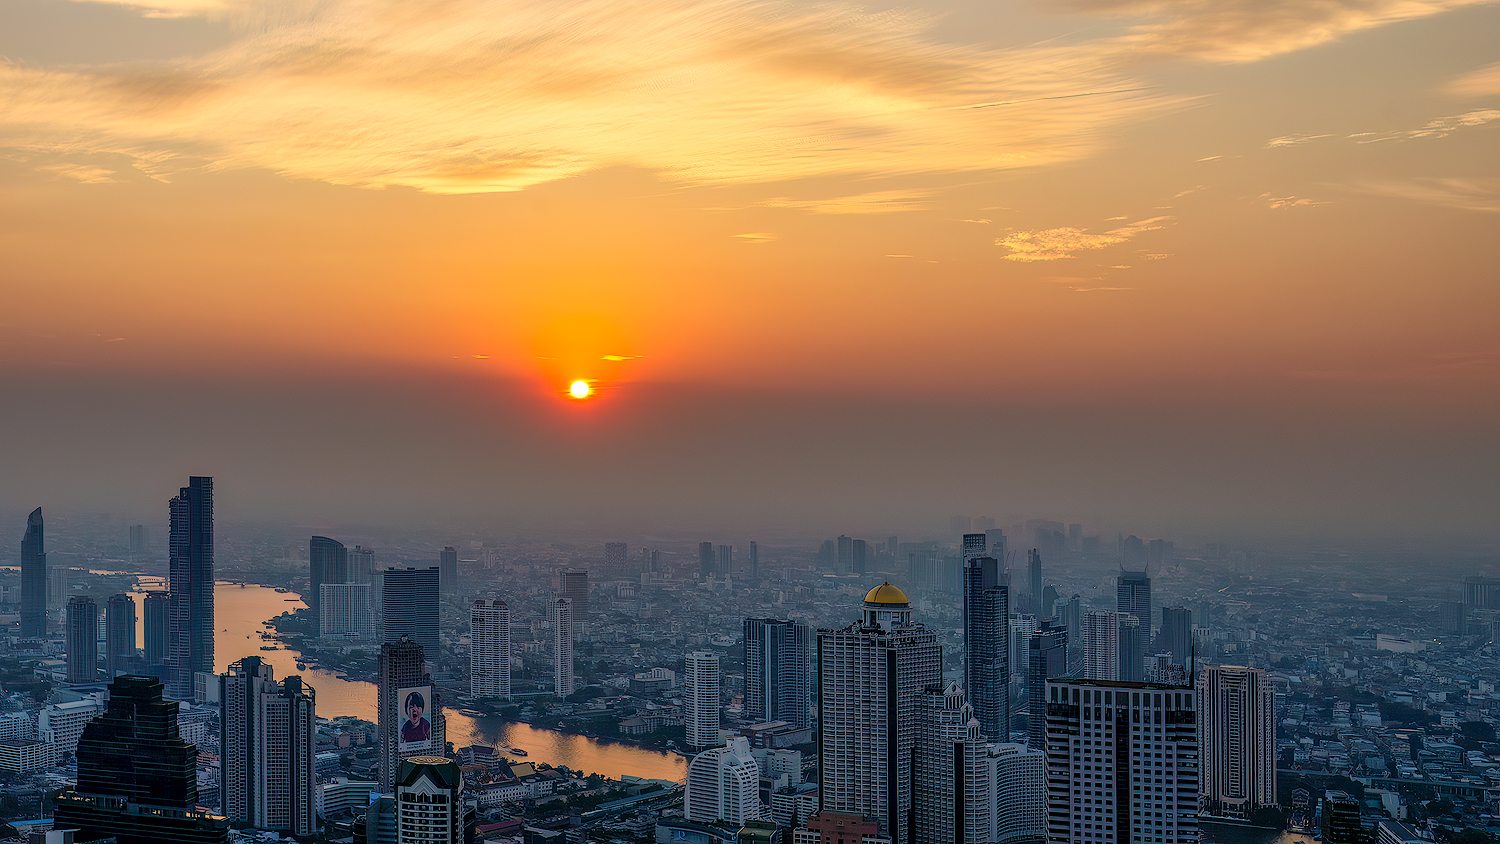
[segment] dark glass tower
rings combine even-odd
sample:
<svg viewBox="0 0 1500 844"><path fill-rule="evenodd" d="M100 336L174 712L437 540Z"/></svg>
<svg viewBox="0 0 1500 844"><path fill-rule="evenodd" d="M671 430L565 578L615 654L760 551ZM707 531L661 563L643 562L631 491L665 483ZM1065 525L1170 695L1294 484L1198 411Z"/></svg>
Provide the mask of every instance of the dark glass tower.
<svg viewBox="0 0 1500 844"><path fill-rule="evenodd" d="M1134 571L1122 570L1117 577L1117 612L1135 616L1140 622L1144 634L1149 638L1150 630L1153 619L1152 611L1151 581L1148 570Z"/></svg>
<svg viewBox="0 0 1500 844"><path fill-rule="evenodd" d="M45 638L47 625L47 580L46 555L44 549L44 526L41 507L37 507L29 516L21 544L21 589L20 634L22 638Z"/></svg>
<svg viewBox="0 0 1500 844"><path fill-rule="evenodd" d="M402 759L419 755L429 755L442 751L446 743L446 721L441 699L425 669L425 655L423 646L404 635L398 641L383 643L378 659L378 684L380 764L380 791L389 792ZM407 719L406 704L401 691L420 689L429 700L430 736L419 745L409 744L405 750L402 746L402 722Z"/></svg>
<svg viewBox="0 0 1500 844"><path fill-rule="evenodd" d="M194 674L200 672L212 673L214 669L214 580L213 481L212 477L192 476L179 495L170 500L169 589L171 596L171 627L172 693L176 698L185 699L193 696Z"/></svg>
<svg viewBox="0 0 1500 844"><path fill-rule="evenodd" d="M745 684L744 708L746 717L755 721L783 720L798 728L811 726L809 712L811 697L811 662L812 630L801 622L768 618L746 618L744 622Z"/></svg>
<svg viewBox="0 0 1500 844"><path fill-rule="evenodd" d="M98 649L98 606L94 600L86 596L75 596L70 599L66 609L67 682L71 684L92 684L97 679Z"/></svg>
<svg viewBox="0 0 1500 844"><path fill-rule="evenodd" d="M445 546L440 553L439 565L440 571L441 591L445 594L457 594L457 575L458 551L452 546Z"/></svg>
<svg viewBox="0 0 1500 844"><path fill-rule="evenodd" d="M440 573L437 567L423 568L387 569L382 572L382 642L396 643L406 636L423 647L435 662L440 651L439 611Z"/></svg>
<svg viewBox="0 0 1500 844"><path fill-rule="evenodd" d="M315 635L324 635L321 626L321 585L326 584L339 584L348 582L348 551L343 544L330 538L321 536L312 536L309 542L309 574L310 588L307 603L311 609Z"/></svg>
<svg viewBox="0 0 1500 844"><path fill-rule="evenodd" d="M1162 612L1162 624L1157 646L1158 650L1170 653L1174 664L1189 667L1189 660L1192 642L1192 612L1186 607L1163 607Z"/></svg>
<svg viewBox="0 0 1500 844"><path fill-rule="evenodd" d="M196 746L181 739L177 728L178 703L164 699L162 684L154 678L126 675L111 682L108 709L84 728L77 747L77 786L55 798L54 828L79 830L75 840L83 842L111 837L120 844L169 844L173 842L217 844L228 841L228 825L224 818L197 811Z"/></svg>
<svg viewBox="0 0 1500 844"><path fill-rule="evenodd" d="M131 671L136 654L136 612L134 600L129 594L120 593L109 597L106 606L106 679L112 679L121 674Z"/></svg>
<svg viewBox="0 0 1500 844"><path fill-rule="evenodd" d="M1026 676L1029 712L1028 725L1028 744L1031 749L1044 750L1046 717L1045 690L1047 680L1065 677L1067 673L1067 632L1062 626L1049 619L1041 622L1041 626L1029 643L1029 658Z"/></svg>
<svg viewBox="0 0 1500 844"><path fill-rule="evenodd" d="M143 662L155 672L155 667L165 664L169 655L171 596L169 592L161 591L153 591L147 593L144 599Z"/></svg>
<svg viewBox="0 0 1500 844"><path fill-rule="evenodd" d="M964 596L963 601L965 661L964 666L966 692L984 736L992 742L1009 741L1009 658L1010 654L1009 603L1008 585L996 558L989 556L969 556L963 559Z"/></svg>

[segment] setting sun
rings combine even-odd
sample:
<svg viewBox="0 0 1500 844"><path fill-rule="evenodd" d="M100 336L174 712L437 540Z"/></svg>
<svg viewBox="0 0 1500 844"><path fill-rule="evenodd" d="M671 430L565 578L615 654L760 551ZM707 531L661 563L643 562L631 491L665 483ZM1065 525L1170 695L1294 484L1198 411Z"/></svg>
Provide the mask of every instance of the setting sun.
<svg viewBox="0 0 1500 844"><path fill-rule="evenodd" d="M570 393L574 398L581 399L588 397L591 391L589 384L583 380L575 380L570 387Z"/></svg>

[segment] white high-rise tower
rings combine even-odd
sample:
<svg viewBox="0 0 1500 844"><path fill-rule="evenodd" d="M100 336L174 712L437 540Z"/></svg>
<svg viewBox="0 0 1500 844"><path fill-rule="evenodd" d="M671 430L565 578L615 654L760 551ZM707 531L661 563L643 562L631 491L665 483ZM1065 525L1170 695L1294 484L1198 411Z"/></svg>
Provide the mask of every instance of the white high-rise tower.
<svg viewBox="0 0 1500 844"><path fill-rule="evenodd" d="M1274 693L1270 679L1263 670L1231 665L1207 665L1197 675L1197 689L1201 703L1200 716L1203 808L1216 815L1244 818L1253 809L1274 804L1276 799L1275 721L1273 710Z"/></svg>
<svg viewBox="0 0 1500 844"><path fill-rule="evenodd" d="M720 745L720 666L718 654L710 651L693 651L685 656L685 707L686 741L689 746L700 749Z"/></svg>
<svg viewBox="0 0 1500 844"><path fill-rule="evenodd" d="M476 600L471 607L470 652L470 691L474 698L509 698L511 691L511 649L509 608L505 602L498 600L492 601Z"/></svg>
<svg viewBox="0 0 1500 844"><path fill-rule="evenodd" d="M763 817L764 811L759 798L760 771L746 738L738 736L726 746L712 748L697 755L688 766L684 798L684 816L689 820L705 823L727 823L738 827L746 821Z"/></svg>
<svg viewBox="0 0 1500 844"><path fill-rule="evenodd" d="M565 697L575 692L574 658L573 651L575 627L573 623L573 602L567 598L559 598L554 601L553 649L554 663L554 693L559 697Z"/></svg>

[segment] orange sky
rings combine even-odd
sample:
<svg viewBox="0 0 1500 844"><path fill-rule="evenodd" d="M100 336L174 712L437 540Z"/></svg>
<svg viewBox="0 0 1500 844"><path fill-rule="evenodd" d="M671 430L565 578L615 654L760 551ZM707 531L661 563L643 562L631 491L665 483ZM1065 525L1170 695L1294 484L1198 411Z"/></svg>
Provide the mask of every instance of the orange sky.
<svg viewBox="0 0 1500 844"><path fill-rule="evenodd" d="M155 507L136 495L186 471L242 478L247 512L351 519L446 513L650 524L940 526L950 511L1078 519L1122 529L1490 534L1500 489L1493 421L1500 404L1500 157L1500 7L1462 0L1335 0L1306 4L1113 0L1004 4L938 0L896 6L694 0L404 3L387 0L166 0L157 3L14 0L0 14L0 211L0 382L11 405L0 434L37 444L12 470L0 506ZM588 404L562 398L575 377L599 388Z"/></svg>

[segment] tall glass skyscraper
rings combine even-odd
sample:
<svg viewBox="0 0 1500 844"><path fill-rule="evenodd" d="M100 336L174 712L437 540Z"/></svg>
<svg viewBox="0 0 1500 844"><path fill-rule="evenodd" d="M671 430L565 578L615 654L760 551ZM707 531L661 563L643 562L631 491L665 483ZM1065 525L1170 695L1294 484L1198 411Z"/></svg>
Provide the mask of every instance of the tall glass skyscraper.
<svg viewBox="0 0 1500 844"><path fill-rule="evenodd" d="M171 596L171 625L172 694L180 700L192 697L195 673L214 673L214 582L213 477L191 476L187 487L180 488L180 495L170 500L169 575L168 585Z"/></svg>
<svg viewBox="0 0 1500 844"><path fill-rule="evenodd" d="M171 605L171 594L165 591L153 591L147 593L143 602L143 660L145 665L155 673L154 667L164 665L170 652L171 627L170 623Z"/></svg>
<svg viewBox="0 0 1500 844"><path fill-rule="evenodd" d="M382 616L381 641L393 644L405 636L424 647L429 657L435 661L440 651L439 618L440 572L437 566L426 568L385 569L382 573Z"/></svg>
<svg viewBox="0 0 1500 844"><path fill-rule="evenodd" d="M45 638L47 625L47 572L42 511L39 506L28 516L26 529L21 544L21 588L20 633L22 638Z"/></svg>
<svg viewBox="0 0 1500 844"><path fill-rule="evenodd" d="M321 585L326 584L340 584L348 582L348 551L342 543L327 537L313 535L309 542L309 594L307 601L312 612L315 635L320 636L324 635L321 625Z"/></svg>
<svg viewBox="0 0 1500 844"><path fill-rule="evenodd" d="M93 683L97 678L98 648L98 606L92 598L80 595L71 597L66 609L67 680L69 684L82 684Z"/></svg>
<svg viewBox="0 0 1500 844"><path fill-rule="evenodd" d="M112 596L107 600L105 616L106 639L106 679L112 679L120 674L133 672L136 653L136 612L134 600L129 594L120 593Z"/></svg>
<svg viewBox="0 0 1500 844"><path fill-rule="evenodd" d="M230 820L262 829L279 830L302 836L317 832L314 755L316 735L315 692L295 675L276 685L271 667L257 657L248 657L230 666L229 672L219 676L221 711L221 809Z"/></svg>
<svg viewBox="0 0 1500 844"><path fill-rule="evenodd" d="M475 600L471 606L470 625L470 695L476 698L509 698L511 693L511 643L509 606L503 601Z"/></svg>
<svg viewBox="0 0 1500 844"><path fill-rule="evenodd" d="M811 629L801 622L768 618L745 618L744 622L745 684L744 710L746 717L755 721L783 720L798 728L811 726L809 714L811 698Z"/></svg>
<svg viewBox="0 0 1500 844"><path fill-rule="evenodd" d="M1119 613L1135 616L1139 621L1143 631L1149 640L1152 622L1152 606L1151 581L1148 571L1121 571L1117 577L1117 609Z"/></svg>
<svg viewBox="0 0 1500 844"><path fill-rule="evenodd" d="M985 737L992 741L1007 741L1009 733L1010 626L1009 621L1009 590L998 560L990 556L971 556L966 553L964 560L964 671L966 692ZM972 534L965 537L966 547L971 535L983 540L984 534Z"/></svg>

